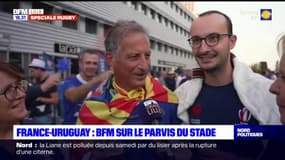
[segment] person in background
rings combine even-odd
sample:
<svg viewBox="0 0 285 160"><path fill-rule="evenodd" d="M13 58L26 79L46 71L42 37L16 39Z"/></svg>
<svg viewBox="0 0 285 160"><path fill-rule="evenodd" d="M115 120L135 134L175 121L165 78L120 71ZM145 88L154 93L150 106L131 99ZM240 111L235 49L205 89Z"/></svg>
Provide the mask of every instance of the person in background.
<svg viewBox="0 0 285 160"><path fill-rule="evenodd" d="M186 73L185 78L183 78L180 82L179 86L183 84L185 82L192 79L192 69L186 69L185 71Z"/></svg>
<svg viewBox="0 0 285 160"><path fill-rule="evenodd" d="M178 114L179 118L186 124L246 124L250 125L267 124L280 124L280 116L277 105L275 101L275 97L268 91L272 81L252 71L249 66L241 62L235 57L231 51L235 46L237 38L233 33L232 22L228 16L221 12L213 10L202 13L193 21L190 31L190 38L187 40L192 48L192 53L201 69L202 75L200 78L194 78L177 88L175 92L179 99ZM207 157L209 159L240 159L244 158L251 159L256 159L263 148L262 141L217 141L218 148L209 150L197 149L193 149L193 159L202 159Z"/></svg>
<svg viewBox="0 0 285 160"><path fill-rule="evenodd" d="M185 72L183 68L179 67L175 70L176 76L176 83L175 88L176 88L180 85L182 78L183 80L186 76L185 77Z"/></svg>
<svg viewBox="0 0 285 160"><path fill-rule="evenodd" d="M176 75L175 70L174 68L170 68L172 69L168 70L167 74L164 80L165 80L165 86L172 91L174 91L176 88Z"/></svg>
<svg viewBox="0 0 285 160"><path fill-rule="evenodd" d="M162 69L159 73L159 75L158 80L161 84L166 85L165 80L165 79L167 75L168 74L164 71Z"/></svg>
<svg viewBox="0 0 285 160"><path fill-rule="evenodd" d="M156 80L149 75L151 53L149 37L146 31L141 25L134 21L118 21L111 29L105 40L106 56L107 63L112 67L113 74L104 85L101 90L97 90L98 95L85 100L80 110L78 120L78 124L99 124L112 125L145 124L180 124L180 120L176 117L177 107L177 99L173 92L169 90ZM105 156L105 159L141 159L156 160L161 159L161 154L168 154L164 152L160 154L154 150L141 149L132 150L127 148L123 151L117 149L104 154L97 153L100 151L93 152L95 157L101 155ZM155 109L151 110L148 110L150 107Z"/></svg>
<svg viewBox="0 0 285 160"><path fill-rule="evenodd" d="M60 73L57 73L50 75L44 83L40 84L36 84L35 82L33 86L30 82L27 90L26 99L26 106L27 104L27 103L32 101L38 97L39 97L49 90L49 89L57 86L61 80L61 75Z"/></svg>
<svg viewBox="0 0 285 160"><path fill-rule="evenodd" d="M260 65L260 74L264 76L269 79L275 80L277 77L276 78L275 73L268 68L267 62L263 61L259 63Z"/></svg>
<svg viewBox="0 0 285 160"><path fill-rule="evenodd" d="M27 99L26 101L26 105L29 111L30 111L30 115L29 115L31 119L29 121L25 121L25 123L32 124L51 124L52 122L52 115L51 117L52 108L50 108L58 104L57 86L53 86L52 88L47 89L44 93L40 95L35 95L38 94L31 91L29 91L29 94L33 95L38 96L35 100ZM33 85L39 85L44 84L44 82L48 80L49 75L45 71L45 63L43 60L39 59L33 59L32 61L29 65L31 76L31 77L36 79L36 84Z"/></svg>
<svg viewBox="0 0 285 160"><path fill-rule="evenodd" d="M66 80L63 83L60 87L62 87L62 90L60 94L62 94L62 101L64 116L63 123L66 124L75 124L78 116L78 113L83 102L83 100L91 96L92 92L94 92L98 88L99 84L103 82L111 75L111 71L108 71L97 76L99 61L99 56L100 52L96 50L83 50L79 55L79 68L80 72L77 75Z"/></svg>

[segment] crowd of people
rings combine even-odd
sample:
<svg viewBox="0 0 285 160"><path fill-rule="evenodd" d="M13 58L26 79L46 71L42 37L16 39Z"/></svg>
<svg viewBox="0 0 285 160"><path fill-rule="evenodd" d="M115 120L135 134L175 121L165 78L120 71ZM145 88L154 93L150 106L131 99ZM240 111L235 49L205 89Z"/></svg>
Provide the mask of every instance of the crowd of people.
<svg viewBox="0 0 285 160"><path fill-rule="evenodd" d="M62 111L62 124L102 124L115 125L138 124L185 124L189 125L212 124L273 125L285 124L285 61L284 50L285 35L281 38L278 44L282 48L280 65L278 75L275 82L252 71L250 67L239 61L237 57L231 51L235 46L238 37L233 33L233 28L231 20L228 16L221 12L213 10L202 13L193 22L190 29L190 37L188 41L199 68L184 70L180 68L160 72L157 78L150 75L151 57L150 38L144 27L137 22L120 20L112 27L105 40L105 59L112 70L97 74L99 57L97 50L85 50L79 54L79 73L75 76L61 81L61 73L47 74L44 61L34 58L29 66L32 81L28 82L23 78L23 70L5 62L0 62L0 119L1 123L0 132L0 139L12 139L14 124L54 124L51 113L60 107ZM260 153L272 153L267 151L275 145L266 145L261 141L218 141L218 148L208 150L202 149L191 149L186 152L192 160L205 159L251 159L264 158L269 155ZM169 150L162 152L155 152L148 150L128 150L105 155L104 159L178 159L176 154L169 154ZM98 152L92 151L90 155L95 159ZM151 111L146 111L148 107L158 108Z"/></svg>

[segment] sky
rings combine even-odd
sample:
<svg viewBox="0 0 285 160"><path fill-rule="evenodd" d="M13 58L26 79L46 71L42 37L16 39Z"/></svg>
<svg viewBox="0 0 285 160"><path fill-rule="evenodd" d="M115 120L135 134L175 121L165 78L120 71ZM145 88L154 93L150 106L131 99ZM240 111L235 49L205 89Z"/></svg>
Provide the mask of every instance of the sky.
<svg viewBox="0 0 285 160"><path fill-rule="evenodd" d="M236 36L237 34L237 40L235 48L232 51L239 59L249 65L262 61L266 61L270 69L274 70L276 65L276 61L279 59L276 46L278 39L285 31L285 2L220 2L195 2L194 12L198 14L208 10L218 10L224 13L230 17L232 21L233 25L233 31ZM260 9L272 9L272 20L268 20L264 21L260 20Z"/></svg>

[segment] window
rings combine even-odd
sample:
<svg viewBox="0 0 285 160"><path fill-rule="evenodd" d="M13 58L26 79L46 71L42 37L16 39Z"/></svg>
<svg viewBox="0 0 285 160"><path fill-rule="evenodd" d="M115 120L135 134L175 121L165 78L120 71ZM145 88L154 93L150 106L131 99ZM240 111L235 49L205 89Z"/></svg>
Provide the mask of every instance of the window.
<svg viewBox="0 0 285 160"><path fill-rule="evenodd" d="M192 52L187 52L189 60L191 58L193 58L192 54L190 53Z"/></svg>
<svg viewBox="0 0 285 160"><path fill-rule="evenodd" d="M33 1L32 4L32 8L39 9L44 9L44 14L53 14L53 7L47 4L41 3L43 2ZM52 23L52 21L40 21L43 22L48 23Z"/></svg>
<svg viewBox="0 0 285 160"><path fill-rule="evenodd" d="M32 4L32 8L40 9L44 9L44 14L52 14L53 12L53 7L47 4L41 3L43 2L33 1Z"/></svg>
<svg viewBox="0 0 285 160"><path fill-rule="evenodd" d="M6 53L7 55L6 50L4 53L4 51L0 51L0 59L2 60L6 60Z"/></svg>
<svg viewBox="0 0 285 160"><path fill-rule="evenodd" d="M162 44L159 42L157 43L158 47L158 51L161 51L162 49Z"/></svg>
<svg viewBox="0 0 285 160"><path fill-rule="evenodd" d="M134 1L131 2L132 7L136 10L138 10L138 3Z"/></svg>
<svg viewBox="0 0 285 160"><path fill-rule="evenodd" d="M165 24L167 28L168 26L168 19L167 18L163 19L165 20Z"/></svg>
<svg viewBox="0 0 285 160"><path fill-rule="evenodd" d="M141 3L141 8L145 16L146 14L147 16L147 9L146 5L142 4Z"/></svg>
<svg viewBox="0 0 285 160"><path fill-rule="evenodd" d="M97 21L87 18L85 19L86 25L85 24L86 28L86 33L96 34L97 32Z"/></svg>
<svg viewBox="0 0 285 160"><path fill-rule="evenodd" d="M175 5L176 11L178 13L179 13L179 9L177 5Z"/></svg>
<svg viewBox="0 0 285 160"><path fill-rule="evenodd" d="M138 10L138 3L136 1L134 4L134 9L137 10Z"/></svg>
<svg viewBox="0 0 285 160"><path fill-rule="evenodd" d="M22 65L21 60L22 62L21 55L23 54L16 52L10 52L9 57L10 63L19 67L23 67L20 65Z"/></svg>
<svg viewBox="0 0 285 160"><path fill-rule="evenodd" d="M172 56L174 51L172 50L174 50L173 47L170 47L170 54L171 52Z"/></svg>
<svg viewBox="0 0 285 160"><path fill-rule="evenodd" d="M20 2L12 1L2 1L1 3L0 1L1 6L0 4L0 11L7 12L5 13L13 14L13 9L19 9L20 7Z"/></svg>
<svg viewBox="0 0 285 160"><path fill-rule="evenodd" d="M110 25L105 24L103 25L104 31L104 37L106 37L109 32L109 31L112 26Z"/></svg>
<svg viewBox="0 0 285 160"><path fill-rule="evenodd" d="M159 23L162 23L162 17L159 13L158 15L158 19Z"/></svg>
<svg viewBox="0 0 285 160"><path fill-rule="evenodd" d="M189 15L188 17L188 21L190 22L191 21L191 17Z"/></svg>
<svg viewBox="0 0 285 160"><path fill-rule="evenodd" d="M174 29L174 25L172 21L170 21L171 30L172 29Z"/></svg>
<svg viewBox="0 0 285 160"><path fill-rule="evenodd" d="M74 29L76 30L78 27L78 22L76 21L62 21L62 26L67 28ZM64 10L63 9L62 14L75 14L73 13L72 13Z"/></svg>
<svg viewBox="0 0 285 160"><path fill-rule="evenodd" d="M187 37L187 32L188 31L184 30L184 36Z"/></svg>
<svg viewBox="0 0 285 160"><path fill-rule="evenodd" d="M151 9L150 11L152 19L155 19L155 11Z"/></svg>
<svg viewBox="0 0 285 160"><path fill-rule="evenodd" d="M168 46L166 45L164 45L164 52L167 53L168 53Z"/></svg>
<svg viewBox="0 0 285 160"><path fill-rule="evenodd" d="M171 1L170 4L171 9L173 9L174 5L173 1L172 3Z"/></svg>
<svg viewBox="0 0 285 160"><path fill-rule="evenodd" d="M151 49L155 49L155 43L152 39L151 41L150 39Z"/></svg>

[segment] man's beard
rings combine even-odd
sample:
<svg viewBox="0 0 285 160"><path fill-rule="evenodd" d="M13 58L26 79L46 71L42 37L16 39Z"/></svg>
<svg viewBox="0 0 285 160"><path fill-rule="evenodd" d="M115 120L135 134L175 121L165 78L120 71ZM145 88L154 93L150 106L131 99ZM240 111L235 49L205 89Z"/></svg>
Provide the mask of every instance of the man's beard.
<svg viewBox="0 0 285 160"><path fill-rule="evenodd" d="M215 67L207 68L202 68L203 71L209 73L214 73L218 71L219 69L219 67L217 66L213 66Z"/></svg>

